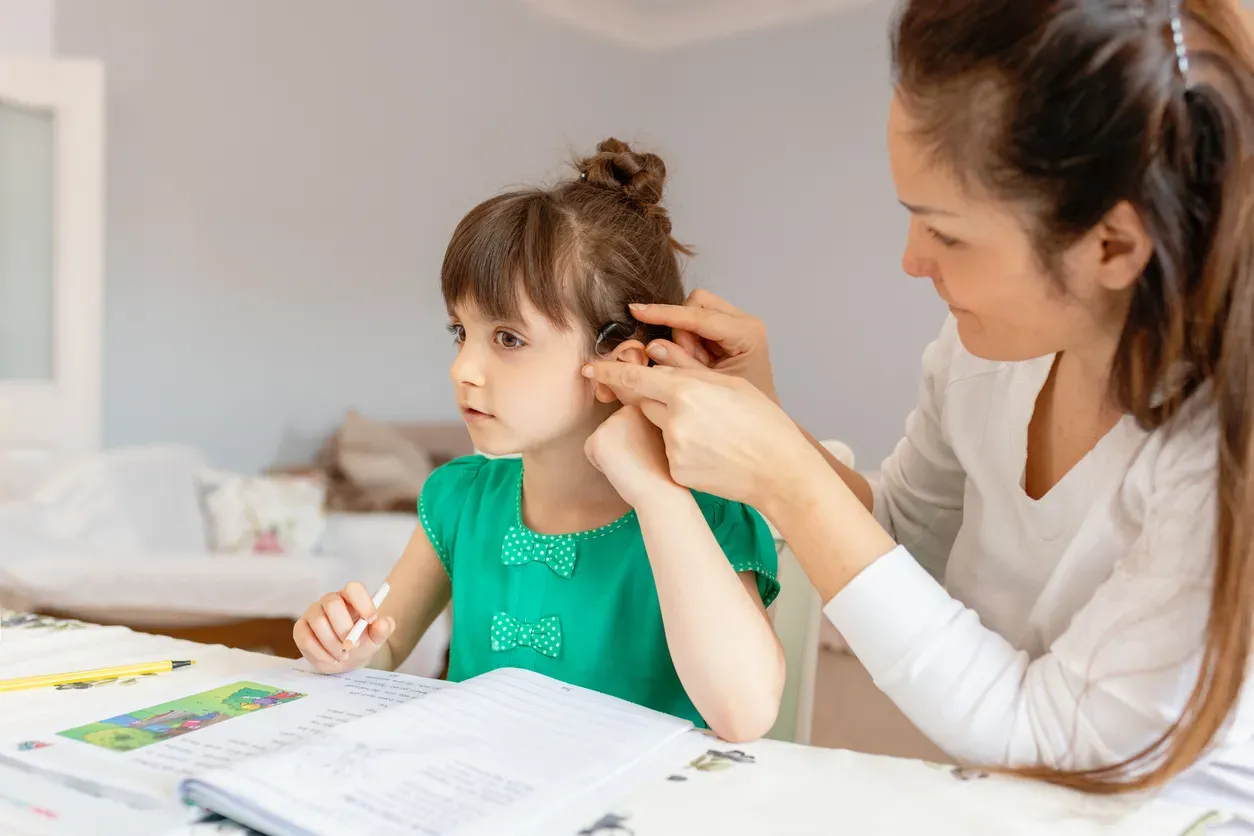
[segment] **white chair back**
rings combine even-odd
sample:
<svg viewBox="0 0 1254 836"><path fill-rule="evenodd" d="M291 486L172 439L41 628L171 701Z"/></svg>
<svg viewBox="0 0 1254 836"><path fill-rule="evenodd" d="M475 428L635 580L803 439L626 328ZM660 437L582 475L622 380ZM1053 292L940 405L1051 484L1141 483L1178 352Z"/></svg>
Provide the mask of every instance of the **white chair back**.
<svg viewBox="0 0 1254 836"><path fill-rule="evenodd" d="M773 739L808 744L811 736L822 614L822 602L793 554L776 529L772 526L779 558L778 579L781 585L781 593L770 609L774 625L784 650L787 668L783 697L777 722L767 736ZM824 441L823 446L847 467L854 468L855 455L848 446L838 441Z"/></svg>

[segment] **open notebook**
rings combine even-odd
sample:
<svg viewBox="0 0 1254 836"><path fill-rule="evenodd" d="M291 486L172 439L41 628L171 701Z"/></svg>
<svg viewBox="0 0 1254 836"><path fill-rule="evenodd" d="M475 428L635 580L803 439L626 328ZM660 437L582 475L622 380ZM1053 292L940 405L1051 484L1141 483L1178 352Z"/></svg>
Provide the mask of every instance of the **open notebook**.
<svg viewBox="0 0 1254 836"><path fill-rule="evenodd" d="M317 738L217 769L194 773L180 783L184 799L273 836L318 833L420 834L430 836L522 833L642 761L692 727L692 723L520 669L501 669L331 729Z"/></svg>

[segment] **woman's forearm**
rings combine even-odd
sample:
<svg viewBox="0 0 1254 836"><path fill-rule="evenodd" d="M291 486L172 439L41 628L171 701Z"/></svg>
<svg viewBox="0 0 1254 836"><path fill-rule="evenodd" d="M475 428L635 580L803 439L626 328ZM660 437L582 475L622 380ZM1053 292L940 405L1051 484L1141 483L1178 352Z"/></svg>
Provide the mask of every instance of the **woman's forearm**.
<svg viewBox="0 0 1254 836"><path fill-rule="evenodd" d="M777 717L784 679L783 653L755 588L750 593L746 583L732 568L690 491L677 487L651 495L648 502L638 504L636 510L655 579L667 642L677 673L694 705L716 734L730 742L753 740L768 732Z"/></svg>
<svg viewBox="0 0 1254 836"><path fill-rule="evenodd" d="M861 474L845 465L820 442L804 428L797 425L806 439L823 457L828 464L840 477L868 511L873 511L874 502L872 489L869 482Z"/></svg>
<svg viewBox="0 0 1254 836"><path fill-rule="evenodd" d="M861 571L894 548L897 544L869 512L870 503L863 500L827 457L818 455L816 450L805 448L786 460L778 460L772 478L764 481L764 496L756 506L777 528L825 603L829 601ZM863 477L836 463L859 480L869 496L869 485Z"/></svg>

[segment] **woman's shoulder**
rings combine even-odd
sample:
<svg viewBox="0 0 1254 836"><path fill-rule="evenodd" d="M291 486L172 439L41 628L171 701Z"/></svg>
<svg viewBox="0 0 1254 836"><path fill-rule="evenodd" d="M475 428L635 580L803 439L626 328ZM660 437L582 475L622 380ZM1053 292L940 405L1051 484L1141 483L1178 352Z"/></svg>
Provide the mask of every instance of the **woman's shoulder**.
<svg viewBox="0 0 1254 836"><path fill-rule="evenodd" d="M1211 387L1207 384L1193 394L1173 417L1158 428L1143 434L1144 439L1130 467L1130 476L1138 477L1146 494L1152 496L1173 492L1183 485L1199 485L1213 490L1217 485L1220 456L1221 430L1218 411Z"/></svg>

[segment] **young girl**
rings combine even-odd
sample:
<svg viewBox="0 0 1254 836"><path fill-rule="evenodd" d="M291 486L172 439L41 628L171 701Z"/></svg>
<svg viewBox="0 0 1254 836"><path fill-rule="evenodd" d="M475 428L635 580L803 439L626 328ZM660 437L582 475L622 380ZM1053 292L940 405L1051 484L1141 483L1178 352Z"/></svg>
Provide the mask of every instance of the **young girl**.
<svg viewBox="0 0 1254 836"><path fill-rule="evenodd" d="M757 738L769 730L777 715L784 678L783 655L765 609L778 593L774 541L762 517L746 506L678 487L671 479L661 438L636 407L621 407L610 390L585 379L580 370L593 357L643 365L650 333L631 316L629 306L640 303L680 303L684 299L676 244L661 199L666 170L661 159L611 139L576 165L580 176L548 190L515 191L487 200L469 212L455 230L442 267L442 288L458 353L450 371L459 407L477 449L492 455L521 454L521 458L464 457L440 468L427 479L419 504L420 526L388 578L392 591L377 615L366 588L356 582L315 602L295 626L294 637L303 655L321 672L338 673L366 665L390 669L401 663L452 597L453 622L448 679L458 681L504 666L525 668L691 720L732 742ZM358 616L374 620L356 648L344 650L344 640Z"/></svg>

